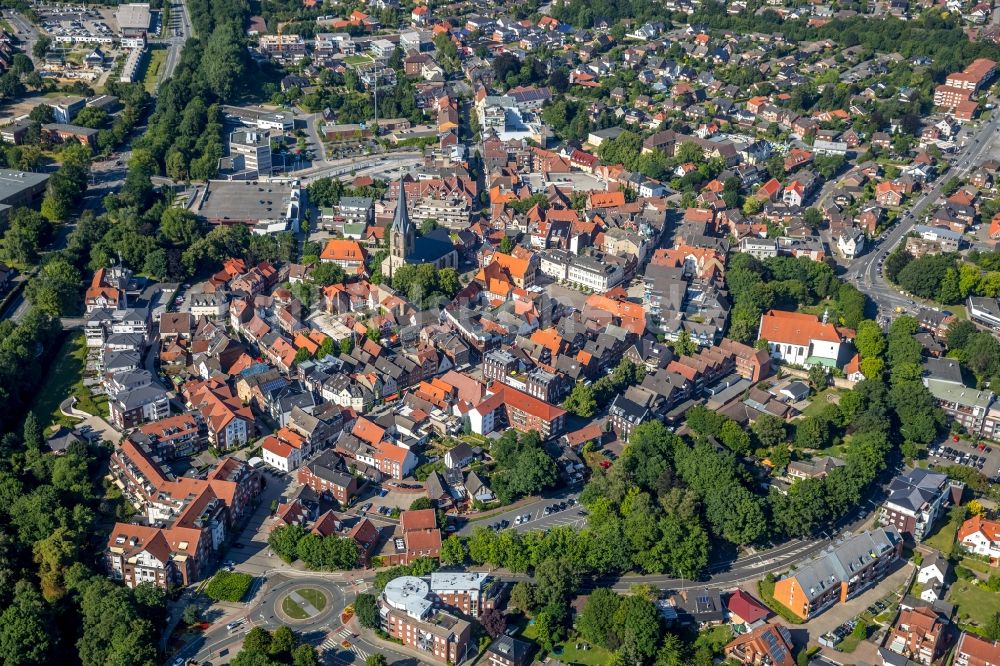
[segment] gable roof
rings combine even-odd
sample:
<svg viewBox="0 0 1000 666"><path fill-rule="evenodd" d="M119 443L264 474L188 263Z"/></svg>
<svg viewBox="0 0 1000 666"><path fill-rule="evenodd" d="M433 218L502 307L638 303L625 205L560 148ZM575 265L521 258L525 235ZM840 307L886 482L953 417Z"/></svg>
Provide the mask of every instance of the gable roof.
<svg viewBox="0 0 1000 666"><path fill-rule="evenodd" d="M843 341L834 324L824 323L814 315L776 310L770 310L762 316L759 337L769 341L793 344L800 346L808 346L812 340L838 343Z"/></svg>

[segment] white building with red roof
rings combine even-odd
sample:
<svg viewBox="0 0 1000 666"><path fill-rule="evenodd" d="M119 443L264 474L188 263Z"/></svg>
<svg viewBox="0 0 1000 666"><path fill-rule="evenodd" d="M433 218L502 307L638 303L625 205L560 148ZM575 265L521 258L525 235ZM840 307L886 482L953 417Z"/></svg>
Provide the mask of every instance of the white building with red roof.
<svg viewBox="0 0 1000 666"><path fill-rule="evenodd" d="M988 640L967 632L963 632L960 637L953 653L952 662L953 666L995 666L1000 663L1000 642Z"/></svg>
<svg viewBox="0 0 1000 666"><path fill-rule="evenodd" d="M772 310L763 314L760 325L758 339L766 340L772 358L788 364L804 366L821 365L828 367L841 367L851 358L851 349L836 326L809 314Z"/></svg>
<svg viewBox="0 0 1000 666"><path fill-rule="evenodd" d="M956 539L963 549L976 555L990 558L991 563L995 565L1000 561L1000 521L989 520L977 515L970 518L961 525L956 535Z"/></svg>
<svg viewBox="0 0 1000 666"><path fill-rule="evenodd" d="M284 472L288 472L296 469L302 462L300 449L294 447L272 435L265 438L261 444L262 450L262 457L265 463L274 468Z"/></svg>

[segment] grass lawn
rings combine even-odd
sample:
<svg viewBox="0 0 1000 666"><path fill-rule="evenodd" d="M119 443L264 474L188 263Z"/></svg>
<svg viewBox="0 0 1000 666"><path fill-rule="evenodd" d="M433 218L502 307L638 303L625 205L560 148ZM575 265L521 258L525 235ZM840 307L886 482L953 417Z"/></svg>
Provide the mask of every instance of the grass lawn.
<svg viewBox="0 0 1000 666"><path fill-rule="evenodd" d="M151 48L143 80L143 84L147 92L154 93L162 72L164 68L167 55L167 51L166 47L156 46Z"/></svg>
<svg viewBox="0 0 1000 666"><path fill-rule="evenodd" d="M87 349L84 335L78 332L67 337L59 349L48 373L45 383L39 392L32 407L43 429L52 424L71 426L78 421L61 415L58 408L62 401L71 395L77 398L76 409L100 416L107 401L104 395L95 400L83 383L84 373L86 365Z"/></svg>
<svg viewBox="0 0 1000 666"><path fill-rule="evenodd" d="M979 560L966 557L960 560L959 565L980 573L988 575L994 573L995 569L986 562Z"/></svg>
<svg viewBox="0 0 1000 666"><path fill-rule="evenodd" d="M839 401L840 389L831 387L822 391L815 396L807 407L803 411L803 416L815 416L824 408L829 404L834 404Z"/></svg>
<svg viewBox="0 0 1000 666"><path fill-rule="evenodd" d="M363 55L354 55L344 58L344 63L349 66L354 66L362 64L368 64L374 62L369 56Z"/></svg>
<svg viewBox="0 0 1000 666"><path fill-rule="evenodd" d="M556 646L553 655L565 664L576 664L584 666L605 666L611 660L611 653L602 647L587 643L590 649L582 650L582 645L587 642L573 632L566 641ZM534 624L527 624L521 632L522 638L532 641L537 641L537 632ZM579 643L581 648L576 648Z"/></svg>
<svg viewBox="0 0 1000 666"><path fill-rule="evenodd" d="M955 536L961 524L964 520L965 511L960 507L953 507L948 514L948 520L945 522L941 522L934 532L923 540L923 544L946 554L950 552L955 541Z"/></svg>
<svg viewBox="0 0 1000 666"><path fill-rule="evenodd" d="M296 593L310 603L316 610L321 611L324 609L327 603L327 599L325 594L319 590L310 588L297 590Z"/></svg>
<svg viewBox="0 0 1000 666"><path fill-rule="evenodd" d="M990 591L981 585L975 585L970 581L958 580L953 583L947 601L956 605L956 614L962 624L985 625L996 613L1000 612L1000 594Z"/></svg>
<svg viewBox="0 0 1000 666"><path fill-rule="evenodd" d="M302 620L307 619L311 616L294 600L290 596L286 596L282 602L282 611L291 618L297 620Z"/></svg>
<svg viewBox="0 0 1000 666"><path fill-rule="evenodd" d="M721 652L722 648L733 639L733 630L731 625L719 625L700 632L695 642L696 645L704 645L709 647L715 652Z"/></svg>

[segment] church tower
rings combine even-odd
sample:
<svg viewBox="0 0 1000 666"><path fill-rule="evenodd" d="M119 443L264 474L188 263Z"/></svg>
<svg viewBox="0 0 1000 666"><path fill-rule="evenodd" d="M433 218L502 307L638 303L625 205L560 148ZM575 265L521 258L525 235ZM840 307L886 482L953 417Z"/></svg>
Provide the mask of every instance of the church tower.
<svg viewBox="0 0 1000 666"><path fill-rule="evenodd" d="M392 270L405 264L408 257L413 256L415 241L415 229L408 215L406 195L402 176L400 176L399 185L399 193L397 201L397 207L390 232L390 266Z"/></svg>

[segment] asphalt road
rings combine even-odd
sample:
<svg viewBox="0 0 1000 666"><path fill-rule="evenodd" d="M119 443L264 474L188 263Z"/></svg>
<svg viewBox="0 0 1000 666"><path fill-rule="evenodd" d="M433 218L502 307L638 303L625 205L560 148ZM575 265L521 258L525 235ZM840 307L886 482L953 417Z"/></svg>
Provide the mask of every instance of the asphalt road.
<svg viewBox="0 0 1000 666"><path fill-rule="evenodd" d="M946 182L953 176L962 177L978 165L995 140L1000 129L1000 113L994 113L978 130L956 156L949 171L937 180L933 187L921 195L889 230L884 239L876 245L874 249L854 262L846 272L845 278L853 283L877 304L880 314L889 315L898 307L906 308L913 305L912 299L905 297L886 281L879 262L899 245L928 208L940 198Z"/></svg>
<svg viewBox="0 0 1000 666"><path fill-rule="evenodd" d="M193 36L193 30L191 26L185 3L181 0L171 3L168 24L163 26L161 32L162 38L153 43L167 44L167 54L164 64L164 69L157 87L173 75L180 60L183 47L189 37Z"/></svg>
<svg viewBox="0 0 1000 666"><path fill-rule="evenodd" d="M7 10L2 13L3 17L9 22L14 29L16 38L22 42L21 46L23 51L33 62L37 68L42 62L33 55L33 47L39 36L37 29L18 12L11 10Z"/></svg>

